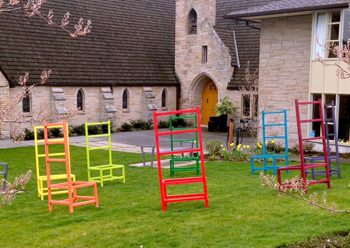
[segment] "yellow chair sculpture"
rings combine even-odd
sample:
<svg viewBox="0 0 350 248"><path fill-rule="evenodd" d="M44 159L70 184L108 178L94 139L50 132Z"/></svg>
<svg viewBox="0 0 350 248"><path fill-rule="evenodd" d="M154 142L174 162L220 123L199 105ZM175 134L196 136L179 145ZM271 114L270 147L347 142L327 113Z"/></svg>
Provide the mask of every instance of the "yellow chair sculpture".
<svg viewBox="0 0 350 248"><path fill-rule="evenodd" d="M38 132L44 130L44 126L35 126L34 129L35 147L36 169L37 181L38 193L38 197L40 197L43 201L45 196L49 195L48 194L47 182L46 167L41 169L43 173L45 170L45 175L44 173L42 174L40 170L40 158L43 158L43 162L45 165L45 153L44 146L42 146L43 150L42 152L40 151L39 146L40 144L44 145L45 141L44 139L38 139ZM51 180L57 181L66 180L67 178L67 174L51 174ZM60 194L67 193L67 190L54 190L50 193L53 194ZM53 153L55 154L51 154L51 156L61 156L65 154L63 153ZM74 174L70 174L72 182L73 180L73 183L76 179ZM58 126L52 126L49 128L58 128Z"/></svg>
<svg viewBox="0 0 350 248"><path fill-rule="evenodd" d="M110 125L111 125L110 121L106 122L94 123L85 123L86 143L87 156L88 176L88 182L96 182L101 184L101 187L103 187L103 182L106 181L122 180L125 184L125 169L124 165L113 164L112 160L111 137L111 129ZM90 152L93 150L108 150L108 159L107 163L103 164L96 165L92 165L91 160L91 156ZM107 130L107 134L93 134L89 135L89 127L98 126L102 126L106 124ZM99 139L93 141L94 147L91 147L91 142L90 144L91 139L96 138L101 138L103 137L108 137L107 145L105 145L106 141L102 141ZM122 170L118 175L114 174L115 170ZM94 173L94 175L91 174Z"/></svg>

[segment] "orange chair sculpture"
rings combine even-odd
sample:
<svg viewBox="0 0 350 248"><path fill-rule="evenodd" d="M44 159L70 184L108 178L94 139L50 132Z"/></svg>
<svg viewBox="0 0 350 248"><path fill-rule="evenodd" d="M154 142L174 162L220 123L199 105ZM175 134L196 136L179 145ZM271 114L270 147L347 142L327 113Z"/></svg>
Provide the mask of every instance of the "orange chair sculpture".
<svg viewBox="0 0 350 248"><path fill-rule="evenodd" d="M37 183L38 191L38 196L42 199L40 200L44 200L44 196L48 196L48 190L46 184L47 180L47 176L46 173L42 173L47 169L41 168L44 166L40 166L40 160L43 165L43 163L46 155L43 146L40 150L39 146L40 144L44 144L45 140L43 139L39 139L38 134L41 131L43 131L44 126L35 126L34 129L35 150L36 166ZM65 173L63 174L51 174L51 180L55 180L56 182L60 182L66 180L67 180L67 174ZM55 190L50 193L54 194L65 194L68 192L65 190ZM60 156L64 155L64 153L52 153L51 156ZM71 180L76 182L75 178L75 174L69 174L71 175ZM56 128L55 126L51 126L50 128ZM63 137L61 140L63 141Z"/></svg>
<svg viewBox="0 0 350 248"><path fill-rule="evenodd" d="M73 208L79 206L90 204L95 204L96 207L98 207L98 199L97 186L96 182L83 182L77 181L73 182L71 179L71 172L70 157L69 144L68 127L65 120L62 123L48 124L45 121L44 126L44 133L45 155L46 163L48 196L49 206L49 211L51 211L54 204L68 205L71 213L73 212ZM58 163L57 166L61 166L62 163L65 163L65 172L67 176L67 181L65 182L53 184L51 182L51 171L52 163ZM48 133L48 129L53 126L58 127L63 129L63 139L53 139L49 138ZM61 190L66 190L68 194L68 199L58 200L52 200L52 191L56 189ZM94 196L79 196L77 193L77 189L84 188L87 187L94 187ZM52 147L59 144L59 148L62 149L62 144L64 148L64 153L62 153L62 158L57 158L57 156L51 156L56 153L50 153L50 148L54 148Z"/></svg>
<svg viewBox="0 0 350 248"><path fill-rule="evenodd" d="M195 109L184 110L165 112L158 112L154 111L154 120L155 134L157 154L159 179L160 183L160 188L162 207L163 211L165 211L168 204L169 203L185 201L205 200L205 207L208 208L208 199L207 184L206 180L204 163L202 135L201 131L200 116L199 106ZM162 174L162 164L161 157L166 155L181 154L183 153L196 153L200 156L201 166L202 175L197 177L182 178L172 179L163 179ZM179 114L187 114L196 115L198 122L197 126L194 128L169 131L165 131L159 132L157 122L158 124L158 116L175 115ZM189 134L192 133L197 133L199 141L199 145L195 148L191 148L182 150L168 150L164 151L160 150L159 141L159 136L170 136L176 134ZM195 183L199 183L203 185L203 192L199 193L172 195L167 194L167 186L186 184L193 184Z"/></svg>

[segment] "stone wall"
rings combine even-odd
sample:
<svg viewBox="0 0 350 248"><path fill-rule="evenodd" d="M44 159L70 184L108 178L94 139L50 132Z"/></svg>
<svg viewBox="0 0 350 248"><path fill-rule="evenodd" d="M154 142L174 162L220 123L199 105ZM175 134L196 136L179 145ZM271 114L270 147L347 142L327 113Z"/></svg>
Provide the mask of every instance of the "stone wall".
<svg viewBox="0 0 350 248"><path fill-rule="evenodd" d="M296 122L295 104L293 100L297 99L306 102L309 98L309 84L311 41L312 29L312 15L299 16L281 18L263 19L261 23L260 69L259 102L259 112L264 111L277 111L287 109L289 148L295 144L298 143L298 136ZM308 108L301 108L301 118L308 118ZM274 134L283 134L283 130L274 130ZM303 136L307 133L306 125L303 129ZM261 131L258 137L262 137Z"/></svg>
<svg viewBox="0 0 350 248"><path fill-rule="evenodd" d="M213 80L218 89L218 94L219 100L230 94L226 88L233 71L231 64L231 57L229 54L229 50L224 44L213 27L215 24L215 0L176 0L176 24L175 47L175 69L181 83L181 96L180 109L194 108L201 105L202 92L207 82ZM187 34L187 29L188 13L193 8L197 13L197 34ZM202 46L208 46L208 52L207 63L202 63Z"/></svg>
<svg viewBox="0 0 350 248"><path fill-rule="evenodd" d="M35 86L35 91L31 98L31 108L33 113L26 113L24 118L28 119L35 115L41 105L44 105L47 111L59 107L61 111L77 110L77 94L79 90L82 90L84 97L84 109L78 111L77 115L68 119L69 125L79 125L88 122L96 122L112 120L113 126L117 128L121 126L123 122L140 119L147 120L152 118L152 111L147 108L144 103L146 98L144 87L137 86L129 87L73 87L66 86L58 87L44 86ZM154 110L161 111L171 111L176 110L176 87L154 86L156 87L148 87L154 96L153 100ZM8 87L0 87L0 92L4 99L13 98L21 88L19 87L10 88ZM122 97L124 89L127 89L129 96L128 109L123 109L122 104ZM165 108L161 108L162 92L165 89L167 93L167 103ZM4 124L1 127L4 134L8 136L10 128L14 124ZM22 109L21 103L16 106L16 113L21 113ZM27 123L22 125L23 130L25 128L33 129L32 125ZM4 79L0 78L0 85L7 85ZM54 123L54 120L49 121Z"/></svg>

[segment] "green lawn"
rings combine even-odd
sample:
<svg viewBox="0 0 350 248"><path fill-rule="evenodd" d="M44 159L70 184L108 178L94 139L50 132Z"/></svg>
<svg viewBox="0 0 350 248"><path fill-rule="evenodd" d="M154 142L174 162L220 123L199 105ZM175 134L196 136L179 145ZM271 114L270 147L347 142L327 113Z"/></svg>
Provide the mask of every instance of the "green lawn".
<svg viewBox="0 0 350 248"><path fill-rule="evenodd" d="M274 247L316 235L337 231L350 231L350 214L338 214L334 215L327 211L318 209L312 209L306 203L287 196L278 197L276 192L258 187L261 183L258 175L250 175L250 163L214 162L206 162L206 169L209 197L209 209L205 208L203 201L184 202L169 204L166 212L162 212L159 189L157 168L139 168L126 166L126 183L114 182L98 188L100 208L95 208L93 204L74 208L74 213L70 214L68 206L54 205L52 213L48 211L47 200L41 201L37 194L35 172L34 147L26 147L0 150L0 161L9 163L9 182L13 181L14 177L31 169L33 174L24 194L18 194L12 205L0 208L0 247L141 247L146 248L165 247ZM342 164L342 180L333 177L331 189L327 189L325 184L309 186L309 193L327 191L329 202L336 201L339 209L350 209L350 191L349 187L350 165ZM71 150L72 172L81 180L87 180L85 148L72 146ZM126 164L141 162L141 154L113 152L115 162ZM194 175L193 172L176 173L176 177ZM97 162L106 151L100 151L94 155ZM189 191L195 190L198 185L186 185ZM181 191L181 187L174 186L174 191ZM167 177L169 170L163 170Z"/></svg>

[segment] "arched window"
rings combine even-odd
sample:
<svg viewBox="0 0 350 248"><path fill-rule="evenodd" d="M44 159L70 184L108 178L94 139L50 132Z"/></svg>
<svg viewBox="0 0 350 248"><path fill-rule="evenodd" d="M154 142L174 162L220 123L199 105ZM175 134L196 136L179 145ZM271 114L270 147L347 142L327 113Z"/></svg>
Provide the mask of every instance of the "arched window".
<svg viewBox="0 0 350 248"><path fill-rule="evenodd" d="M188 34L196 34L197 32L197 15L195 10L193 9L191 9L190 13L189 11L188 22Z"/></svg>
<svg viewBox="0 0 350 248"><path fill-rule="evenodd" d="M77 94L77 107L79 111L84 111L84 97L83 92L80 88Z"/></svg>
<svg viewBox="0 0 350 248"><path fill-rule="evenodd" d="M128 92L126 88L123 93L122 99L122 103L123 109L128 109Z"/></svg>
<svg viewBox="0 0 350 248"><path fill-rule="evenodd" d="M22 101L22 111L25 113L30 113L31 109L30 99L30 95L28 91L26 91L26 94Z"/></svg>
<svg viewBox="0 0 350 248"><path fill-rule="evenodd" d="M167 96L166 91L167 90L163 89L162 94L162 99L161 104L162 108L165 108L166 106L166 102L167 98L166 100Z"/></svg>

